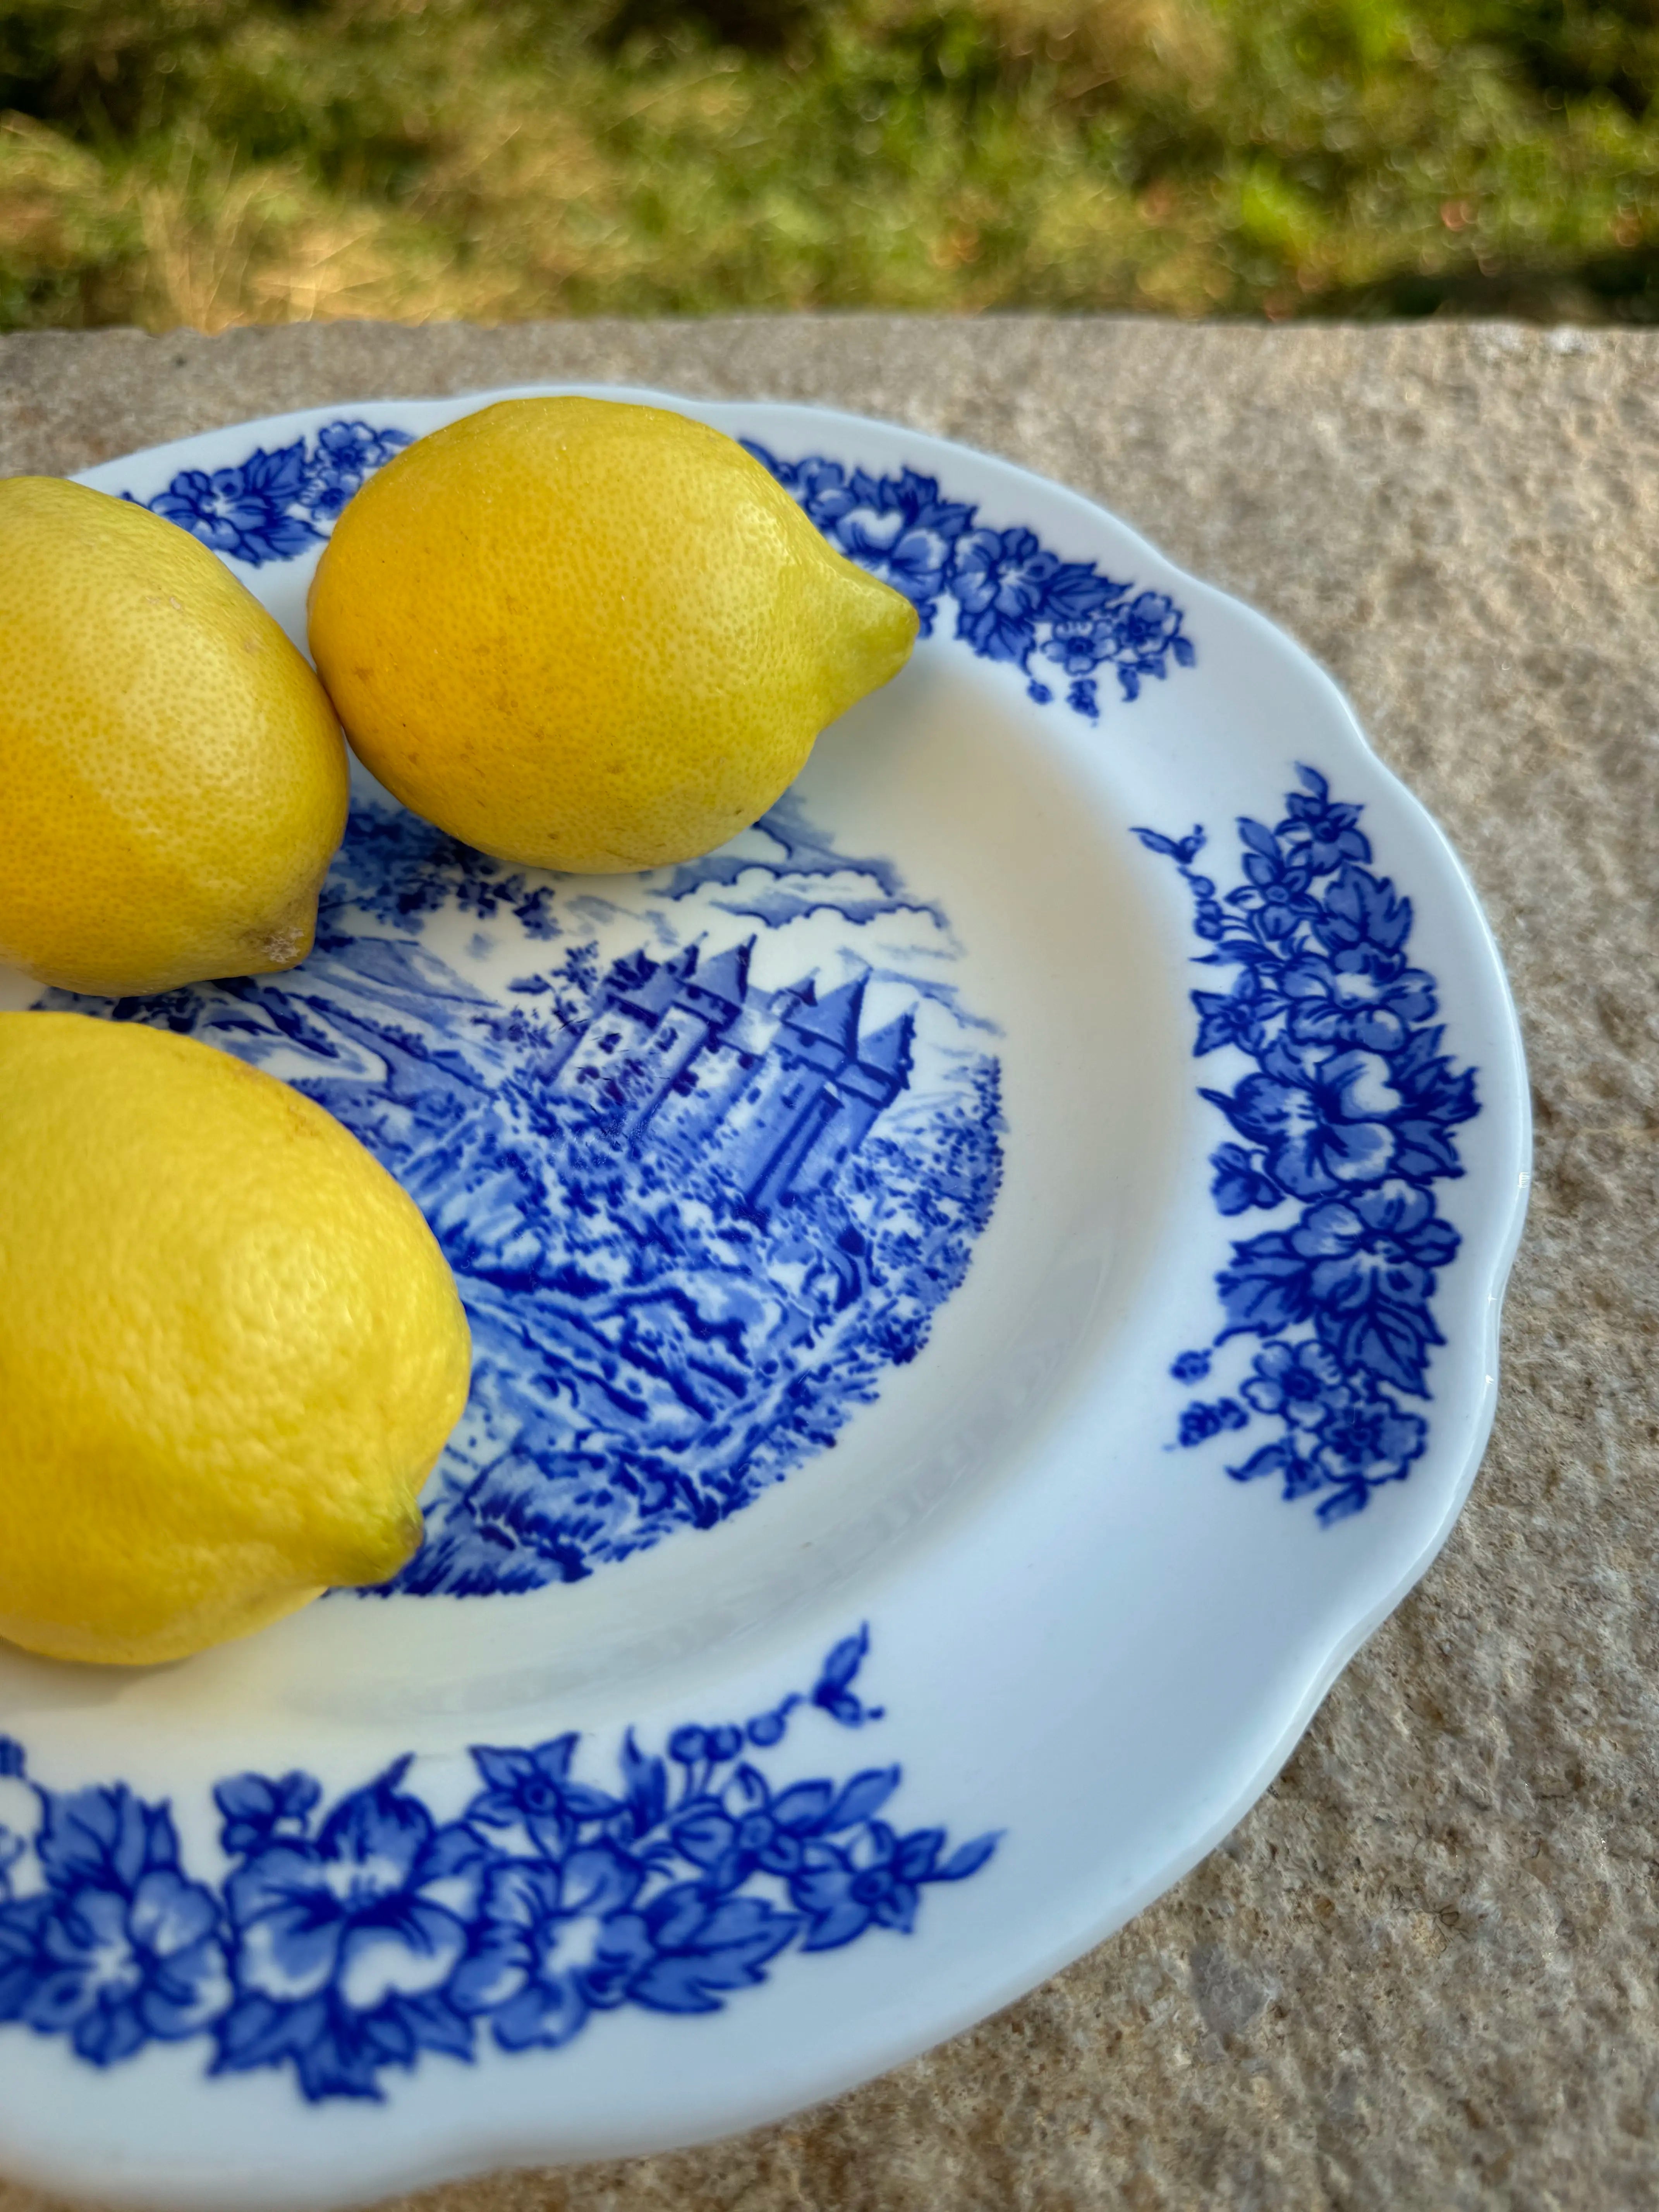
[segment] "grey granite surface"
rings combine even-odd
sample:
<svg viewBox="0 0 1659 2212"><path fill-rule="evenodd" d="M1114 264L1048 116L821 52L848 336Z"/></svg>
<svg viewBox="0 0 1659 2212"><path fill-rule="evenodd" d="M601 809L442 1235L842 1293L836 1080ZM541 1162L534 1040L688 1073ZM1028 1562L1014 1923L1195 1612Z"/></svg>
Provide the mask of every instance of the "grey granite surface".
<svg viewBox="0 0 1659 2212"><path fill-rule="evenodd" d="M1655 1164L1659 1119L1659 335L1480 327L1195 327L1133 321L850 319L411 328L341 325L149 338L126 333L0 338L0 471L67 471L136 447L282 408L554 378L632 380L693 392L809 399L897 418L993 449L1099 496L1188 566L1244 595L1300 638L1344 683L1379 749L1436 811L1467 860L1505 952L1526 1025L1536 1097L1538 1191L1507 1310L1503 1396L1487 1465L1446 1553L1338 1684L1282 1778L1224 1846L1131 1928L997 2019L836 2103L741 2141L631 2164L485 2179L422 2201L445 2212L1002 2212L1016 2208L1631 2208L1659 2204L1659 1642L1654 1620L1659 1490ZM0 2212L42 2212L42 2200L0 2181Z"/></svg>

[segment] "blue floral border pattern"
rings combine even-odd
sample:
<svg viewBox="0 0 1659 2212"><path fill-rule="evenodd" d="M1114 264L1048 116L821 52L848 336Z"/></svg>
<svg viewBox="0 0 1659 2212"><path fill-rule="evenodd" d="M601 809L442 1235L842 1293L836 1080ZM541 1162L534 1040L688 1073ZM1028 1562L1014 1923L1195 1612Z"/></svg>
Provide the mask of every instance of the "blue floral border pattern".
<svg viewBox="0 0 1659 2212"><path fill-rule="evenodd" d="M164 490L141 504L188 532L213 550L254 567L290 560L320 544L349 499L366 480L413 441L414 433L393 427L375 428L362 422L341 419L323 426L314 435L270 452L258 447L238 465L210 471L191 469L177 473Z"/></svg>
<svg viewBox="0 0 1659 2212"><path fill-rule="evenodd" d="M924 636L932 633L942 599L956 603L955 635L982 659L1013 665L1028 677L1028 695L1039 704L1051 703L1061 686L1068 706L1091 721L1099 718L1101 672L1115 672L1124 701L1133 702L1146 678L1165 679L1171 664L1191 668L1196 655L1181 611L1168 595L1109 578L1088 562L1060 561L1026 528L993 529L979 523L975 507L943 498L937 480L906 468L896 476L871 475L818 454L786 462L751 440L744 447L770 472L838 550L901 591L918 609ZM272 453L258 447L236 467L183 471L145 504L216 551L256 567L295 557L321 544L346 503L366 480L413 441L410 431L343 418Z"/></svg>
<svg viewBox="0 0 1659 2212"><path fill-rule="evenodd" d="M1165 679L1170 663L1190 668L1197 658L1181 611L1167 595L1111 579L1086 562L1062 562L1024 526L998 531L978 523L976 507L944 499L938 481L905 467L897 476L877 476L818 455L783 462L754 440L739 441L783 486L836 548L909 598L920 612L922 635L931 635L942 598L955 601L957 636L982 659L1012 665L1028 677L1028 696L1039 705L1051 702L1063 683L1068 706L1092 721L1100 716L1098 681L1104 668L1115 673L1124 701L1135 701L1146 678Z"/></svg>
<svg viewBox="0 0 1659 2212"><path fill-rule="evenodd" d="M867 1626L834 1646L813 1688L741 1723L677 1727L659 1757L623 1735L614 1781L603 1787L573 1772L580 1739L570 1733L530 1748L473 1747L477 1786L457 1819L443 1820L410 1784L409 1757L329 1806L314 1776L241 1774L215 1790L226 1870L214 1881L186 1871L168 1803L146 1803L125 1784L55 1793L29 1781L23 1747L0 1736L0 1807L33 1804L32 1835L0 1825L0 2021L67 2040L76 2058L100 2069L130 2060L149 2045L211 2039L209 2076L287 2068L305 2100L383 2100L382 2075L434 2053L476 2064L487 2041L506 2054L568 2045L597 2014L629 2004L666 2014L714 2014L732 1992L762 1985L781 1954L837 1949L874 1932L912 1933L926 1887L969 1879L993 1856L994 1833L951 1848L942 1827L901 1830L882 1817L902 1780L896 1764L774 1787L763 1765L801 1708L854 1729L883 1717L854 1687L870 1645Z"/></svg>
<svg viewBox="0 0 1659 2212"><path fill-rule="evenodd" d="M1212 1155L1212 1197L1224 1217L1268 1212L1276 1225L1237 1243L1216 1279L1225 1322L1210 1347L1182 1352L1170 1371L1184 1386L1206 1379L1216 1352L1237 1336L1260 1340L1249 1374L1233 1395L1190 1401L1180 1415L1178 1444L1188 1447L1263 1420L1273 1432L1229 1474L1239 1481L1277 1478L1287 1501L1318 1494L1317 1517L1328 1526L1363 1509L1380 1485L1405 1480L1426 1444L1427 1424L1400 1396L1428 1401L1431 1351L1443 1341L1431 1312L1438 1272L1454 1259L1461 1238L1437 1209L1434 1184L1462 1174L1452 1132L1480 1112L1474 1077L1442 1054L1434 977L1408 963L1412 902L1364 865L1373 857L1355 805L1333 801L1325 776L1304 765L1279 823L1239 819L1244 882L1224 894L1194 866L1207 840L1201 827L1178 839L1144 827L1133 832L1148 849L1174 862L1194 899L1201 965L1237 970L1230 989L1191 994L1199 1018L1196 1057L1230 1048L1253 1065L1231 1090L1202 1089L1235 1133Z"/></svg>

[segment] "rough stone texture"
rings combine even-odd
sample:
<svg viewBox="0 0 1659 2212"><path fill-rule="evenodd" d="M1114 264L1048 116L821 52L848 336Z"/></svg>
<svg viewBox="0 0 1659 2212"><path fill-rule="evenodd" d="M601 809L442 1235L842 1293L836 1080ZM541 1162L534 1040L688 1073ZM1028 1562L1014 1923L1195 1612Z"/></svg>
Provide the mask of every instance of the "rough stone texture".
<svg viewBox="0 0 1659 2212"><path fill-rule="evenodd" d="M902 419L996 450L1100 496L1193 568L1238 591L1300 637L1342 679L1377 744L1442 818L1469 864L1504 949L1528 1034L1538 1126L1538 1193L1507 1308L1505 1386L1488 1465L1446 1554L1338 1684L1282 1778L1219 1851L1125 1932L998 2019L835 2104L740 2142L633 2164L494 2179L422 2199L433 2212L1003 2212L1017 2208L1631 2208L1659 2203L1659 2021L1654 1996L1659 1850L1655 1352L1656 864L1659 862L1659 335L1447 326L1265 329L1024 318L975 323L858 319L472 328L337 326L149 339L125 333L0 340L0 470L69 471L140 445L283 407L550 378L635 379L688 392L811 399ZM0 2212L46 2212L40 2199L0 2183Z"/></svg>

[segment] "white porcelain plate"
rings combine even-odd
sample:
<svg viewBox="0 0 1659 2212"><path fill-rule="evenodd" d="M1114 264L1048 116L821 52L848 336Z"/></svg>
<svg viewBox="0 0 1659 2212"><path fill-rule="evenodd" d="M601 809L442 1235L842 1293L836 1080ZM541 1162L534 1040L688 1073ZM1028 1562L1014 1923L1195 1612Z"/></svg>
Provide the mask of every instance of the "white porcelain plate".
<svg viewBox="0 0 1659 2212"><path fill-rule="evenodd" d="M129 1674L0 1657L0 2155L10 2172L68 2192L201 2207L331 2204L494 2166L645 2152L760 2124L876 2073L1002 2005L1120 1925L1216 1843L1267 1785L1345 1660L1425 1568L1467 1493L1492 1418L1498 1304L1523 1213L1528 1143L1522 1050L1497 954L1468 884L1436 826L1372 755L1334 686L1283 635L1073 494L981 454L849 416L613 392L680 409L744 439L837 544L916 600L926 633L908 670L825 734L798 784L761 823L703 862L633 878L537 877L457 847L362 781L312 956L296 971L84 1010L192 1033L297 1083L352 1127L416 1195L445 1245L473 1318L473 1400L428 1494L428 1545L387 1594L335 1595L270 1632L179 1667ZM303 412L186 441L89 473L197 532L302 641L304 592L330 523L364 476L480 398Z"/></svg>

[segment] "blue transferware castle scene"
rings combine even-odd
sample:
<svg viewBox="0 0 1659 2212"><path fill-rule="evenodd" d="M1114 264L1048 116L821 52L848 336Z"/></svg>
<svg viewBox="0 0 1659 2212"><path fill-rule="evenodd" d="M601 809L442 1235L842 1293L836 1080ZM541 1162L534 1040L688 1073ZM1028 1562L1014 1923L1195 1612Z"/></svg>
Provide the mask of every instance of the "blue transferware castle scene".
<svg viewBox="0 0 1659 2212"><path fill-rule="evenodd" d="M543 1079L550 1094L576 1103L620 1139L691 1169L705 1153L717 1160L757 1220L777 1207L793 1208L836 1185L842 1168L909 1082L914 1015L907 1009L870 1034L863 1017L867 979L849 980L819 1000L811 977L769 993L749 981L753 938L700 964L696 946L660 962L642 952L617 961L601 981L593 1012L583 1025L573 1025L549 1054Z"/></svg>
<svg viewBox="0 0 1659 2212"><path fill-rule="evenodd" d="M420 1203L453 1267L474 1335L472 1397L426 1494L427 1544L389 1589L468 1597L580 1577L681 1529L718 1523L835 1441L890 1368L916 1358L990 1215L1002 1166L996 1033L962 1004L952 975L963 952L938 906L910 896L890 861L842 854L788 798L751 831L705 860L638 878L568 879L517 872L463 847L378 795L360 797L322 902L315 951L297 969L121 1002L53 1000L202 1036L294 1083L351 1127Z"/></svg>

